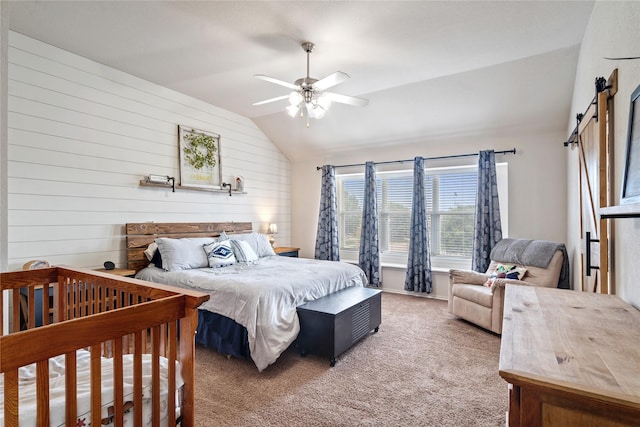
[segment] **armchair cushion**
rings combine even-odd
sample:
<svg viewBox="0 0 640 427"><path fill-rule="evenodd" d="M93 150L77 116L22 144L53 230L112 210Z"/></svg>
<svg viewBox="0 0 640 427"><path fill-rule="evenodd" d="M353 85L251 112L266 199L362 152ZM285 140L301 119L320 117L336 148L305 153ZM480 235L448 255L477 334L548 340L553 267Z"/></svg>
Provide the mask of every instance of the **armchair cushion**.
<svg viewBox="0 0 640 427"><path fill-rule="evenodd" d="M486 307L491 308L493 304L493 291L490 287L466 284L457 284L454 289L454 296Z"/></svg>

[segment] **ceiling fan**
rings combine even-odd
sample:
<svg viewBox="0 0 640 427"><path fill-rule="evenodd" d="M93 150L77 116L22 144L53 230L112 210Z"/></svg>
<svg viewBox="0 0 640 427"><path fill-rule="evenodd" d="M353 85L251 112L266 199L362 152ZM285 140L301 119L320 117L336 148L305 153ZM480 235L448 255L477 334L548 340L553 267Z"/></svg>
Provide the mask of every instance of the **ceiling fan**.
<svg viewBox="0 0 640 427"><path fill-rule="evenodd" d="M336 102L356 106L365 106L370 102L366 99L324 91L343 82L350 78L348 74L338 71L320 80L310 77L309 72L309 57L315 45L310 42L303 42L301 45L307 56L307 76L296 80L293 84L261 74L254 75L254 77L294 90L289 94L276 97L251 104L257 106L281 100L288 99L290 104L286 109L290 116L294 117L299 113L301 117L307 116L307 127L309 127L309 118L319 119L324 117L332 102Z"/></svg>

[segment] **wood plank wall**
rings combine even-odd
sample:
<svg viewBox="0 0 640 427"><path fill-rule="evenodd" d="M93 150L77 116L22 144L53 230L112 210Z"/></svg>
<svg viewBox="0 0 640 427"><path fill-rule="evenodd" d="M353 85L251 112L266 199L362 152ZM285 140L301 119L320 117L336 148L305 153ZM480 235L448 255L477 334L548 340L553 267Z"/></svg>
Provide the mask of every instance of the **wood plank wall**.
<svg viewBox="0 0 640 427"><path fill-rule="evenodd" d="M53 266L62 264L86 268L101 267L105 260L111 260L123 267L126 259L124 224L132 222L213 222L236 221L252 222L254 230L263 231L271 221L278 225L278 243L290 244L290 163L272 142L248 119L14 32L9 32L8 129L8 270L20 269L23 263L32 259L47 259ZM139 180L149 174L178 176L177 124L185 125L221 134L222 180L230 180L239 174L245 178L245 195L229 195L185 190L174 192L160 188L138 187Z"/></svg>

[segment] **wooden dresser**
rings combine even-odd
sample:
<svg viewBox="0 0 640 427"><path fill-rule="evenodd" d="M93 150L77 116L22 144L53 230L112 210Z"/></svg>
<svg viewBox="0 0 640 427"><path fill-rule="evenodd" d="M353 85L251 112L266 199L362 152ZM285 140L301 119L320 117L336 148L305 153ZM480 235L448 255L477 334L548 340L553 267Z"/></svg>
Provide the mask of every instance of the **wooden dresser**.
<svg viewBox="0 0 640 427"><path fill-rule="evenodd" d="M505 295L504 318L500 357L499 373L509 384L509 403L508 426L640 426L640 311L614 296L508 284Z"/></svg>

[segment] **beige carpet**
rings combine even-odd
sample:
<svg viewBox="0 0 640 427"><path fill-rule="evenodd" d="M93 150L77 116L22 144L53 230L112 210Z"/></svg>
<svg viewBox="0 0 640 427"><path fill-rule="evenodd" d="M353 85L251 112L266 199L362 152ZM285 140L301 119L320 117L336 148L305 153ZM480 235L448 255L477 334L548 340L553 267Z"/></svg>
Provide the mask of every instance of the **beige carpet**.
<svg viewBox="0 0 640 427"><path fill-rule="evenodd" d="M303 358L291 347L272 365L260 374L252 362L228 358L211 350L198 347L196 353L196 426L484 426L504 426L507 406L507 384L498 376L499 337L451 316L447 311L445 301L385 293L382 297L382 322L379 332L366 337L354 347L339 357L335 367L331 368L328 360L310 354Z"/></svg>

